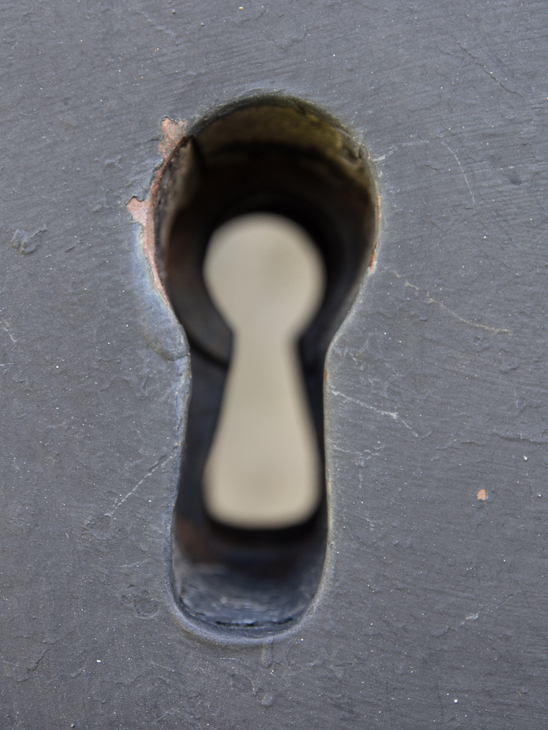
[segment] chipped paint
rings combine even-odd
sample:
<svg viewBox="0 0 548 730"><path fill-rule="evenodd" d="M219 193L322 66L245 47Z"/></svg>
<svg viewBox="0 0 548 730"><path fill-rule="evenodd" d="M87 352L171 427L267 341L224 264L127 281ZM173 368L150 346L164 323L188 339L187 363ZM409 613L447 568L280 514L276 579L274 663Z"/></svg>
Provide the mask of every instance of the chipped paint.
<svg viewBox="0 0 548 730"><path fill-rule="evenodd" d="M374 272L376 268L377 254L377 248L376 245L374 249L373 249L371 258L369 266L369 273L373 273Z"/></svg>
<svg viewBox="0 0 548 730"><path fill-rule="evenodd" d="M143 202L134 195L127 204L127 208L135 221L141 225L141 231L139 237L142 248L150 267L154 285L166 303L171 306L159 273L155 253L155 242L154 219L163 175L174 155L185 141L184 134L186 122L181 120L176 122L165 116L162 122L162 137L159 144L159 151L162 161L153 178L148 196Z"/></svg>

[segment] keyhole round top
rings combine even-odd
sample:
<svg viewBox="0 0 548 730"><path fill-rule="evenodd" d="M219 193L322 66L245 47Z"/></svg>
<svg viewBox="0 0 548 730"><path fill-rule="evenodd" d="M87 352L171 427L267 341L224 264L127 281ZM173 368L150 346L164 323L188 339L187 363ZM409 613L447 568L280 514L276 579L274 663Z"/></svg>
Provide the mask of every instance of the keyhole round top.
<svg viewBox="0 0 548 730"><path fill-rule="evenodd" d="M296 342L318 308L324 289L324 269L318 249L304 230L288 219L270 214L252 214L233 220L216 230L210 242L205 264L204 275L212 300L234 333L234 347L219 420L204 476L204 494L207 510L212 517L226 524L250 528L281 527L301 522L313 512L319 500L320 460L314 429L309 412L296 350Z"/></svg>

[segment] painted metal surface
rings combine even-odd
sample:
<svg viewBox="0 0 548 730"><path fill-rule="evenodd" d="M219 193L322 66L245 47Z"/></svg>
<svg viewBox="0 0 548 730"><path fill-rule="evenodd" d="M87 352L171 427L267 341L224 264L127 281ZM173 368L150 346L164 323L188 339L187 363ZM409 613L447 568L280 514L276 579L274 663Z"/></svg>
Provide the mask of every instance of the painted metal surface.
<svg viewBox="0 0 548 730"><path fill-rule="evenodd" d="M40 4L24 1L2 4L1 88L3 166L0 326L2 395L1 609L0 726L7 728L279 728L543 727L547 708L547 434L546 343L548 80L546 76L548 8L544 2L328 2L107 2L54 0ZM161 157L162 119L194 123L224 104L260 91L306 99L339 119L369 151L380 191L381 226L376 265L330 351L325 394L330 520L326 566L317 599L297 626L271 640L225 641L193 630L178 611L169 582L169 540L189 386L187 349L182 330L152 281L136 224L125 207L133 196L144 201Z"/></svg>

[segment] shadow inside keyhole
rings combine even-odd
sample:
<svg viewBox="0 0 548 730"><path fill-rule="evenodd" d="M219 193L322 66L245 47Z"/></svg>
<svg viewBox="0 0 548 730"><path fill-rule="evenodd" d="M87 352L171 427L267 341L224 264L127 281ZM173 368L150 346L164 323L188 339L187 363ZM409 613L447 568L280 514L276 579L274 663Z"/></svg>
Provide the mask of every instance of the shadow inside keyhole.
<svg viewBox="0 0 548 730"><path fill-rule="evenodd" d="M325 480L323 425L324 360L331 340L349 308L372 253L375 218L369 173L358 151L343 133L312 110L296 103L271 100L234 109L201 126L188 138L164 174L156 219L157 239L166 287L175 312L186 330L191 352L192 386L178 496L174 513L173 578L175 595L187 616L211 625L251 633L276 631L300 617L317 591L325 555L328 507ZM204 264L213 234L225 224L247 214L275 214L295 223L307 232L323 264L325 282L321 303L298 343L298 363L317 464L314 501L290 525L279 520L248 520L233 504L230 516L215 507L207 465L213 451L234 345L232 330L212 299L204 277Z"/></svg>

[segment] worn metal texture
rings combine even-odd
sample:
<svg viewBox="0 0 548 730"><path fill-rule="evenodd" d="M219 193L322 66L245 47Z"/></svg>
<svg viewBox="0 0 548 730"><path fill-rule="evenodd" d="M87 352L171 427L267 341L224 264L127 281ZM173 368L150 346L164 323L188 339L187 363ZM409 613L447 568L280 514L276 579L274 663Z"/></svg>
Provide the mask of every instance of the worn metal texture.
<svg viewBox="0 0 548 730"><path fill-rule="evenodd" d="M548 11L546 2L425 0L227 2L67 0L4 2L2 6L1 87L2 150L0 339L2 392L1 451L0 727L24 729L255 728L474 728L485 730L545 727L548 701L547 523L548 397L546 378ZM193 123L226 103L257 93L278 93L308 100L342 121L370 152L380 195L380 233L376 264L330 351L325 396L330 518L326 566L316 599L296 628L266 640L222 639L186 625L170 588L170 532L189 387L187 350L182 330L154 285L136 225L125 206L133 195L145 199L160 153L162 119Z"/></svg>

